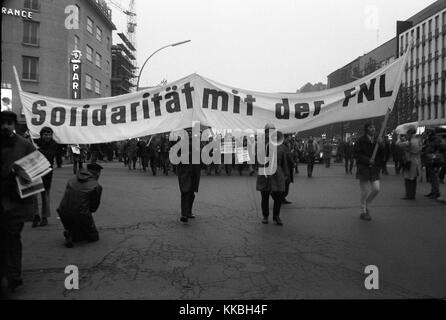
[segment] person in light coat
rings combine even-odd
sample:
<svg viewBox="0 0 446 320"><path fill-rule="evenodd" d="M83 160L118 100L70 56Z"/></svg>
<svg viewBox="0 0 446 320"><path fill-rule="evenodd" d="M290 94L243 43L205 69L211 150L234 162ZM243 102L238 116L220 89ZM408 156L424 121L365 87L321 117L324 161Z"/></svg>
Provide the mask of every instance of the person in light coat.
<svg viewBox="0 0 446 320"><path fill-rule="evenodd" d="M410 127L407 132L405 136L401 136L395 144L404 151L403 172L405 183L405 188L406 196L401 199L408 200L415 200L417 181L417 177L419 176L421 164L421 160L420 156L422 148L422 143L419 137L415 135L416 131L416 127Z"/></svg>

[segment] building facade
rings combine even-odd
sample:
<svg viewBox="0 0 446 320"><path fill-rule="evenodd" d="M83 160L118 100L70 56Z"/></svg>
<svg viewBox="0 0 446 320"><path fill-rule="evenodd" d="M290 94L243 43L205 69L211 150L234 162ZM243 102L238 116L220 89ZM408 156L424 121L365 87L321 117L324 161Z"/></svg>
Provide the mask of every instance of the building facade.
<svg viewBox="0 0 446 320"><path fill-rule="evenodd" d="M446 125L446 112L445 108L446 100L445 87L446 75L446 1L438 1L413 17L407 20L403 28L399 27L398 42L397 48L399 56L403 55L412 40L412 46L409 53L408 62L405 67L402 82L403 88L412 94L416 99L417 120L419 121L419 125L425 126Z"/></svg>
<svg viewBox="0 0 446 320"><path fill-rule="evenodd" d="M25 119L22 113L13 67L16 67L21 86L24 91L60 98L72 98L73 83L73 78L70 61L73 50L79 50L81 54L78 84L79 98L91 98L111 96L111 63L112 31L117 29L112 21L111 11L103 0L18 0L2 2L2 70L1 77L2 89L12 90L12 110L18 114L19 123L24 123Z"/></svg>

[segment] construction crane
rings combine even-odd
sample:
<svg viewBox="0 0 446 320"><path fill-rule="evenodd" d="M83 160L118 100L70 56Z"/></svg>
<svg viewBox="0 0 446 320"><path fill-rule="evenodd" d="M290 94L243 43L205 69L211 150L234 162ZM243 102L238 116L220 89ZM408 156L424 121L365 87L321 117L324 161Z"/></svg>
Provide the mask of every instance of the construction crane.
<svg viewBox="0 0 446 320"><path fill-rule="evenodd" d="M136 48L136 25L137 27L136 18L136 11L135 0L130 0L128 9L126 9L122 6L121 1L112 0L108 0L109 3L124 13L127 17L127 24L126 35L129 40L134 47Z"/></svg>

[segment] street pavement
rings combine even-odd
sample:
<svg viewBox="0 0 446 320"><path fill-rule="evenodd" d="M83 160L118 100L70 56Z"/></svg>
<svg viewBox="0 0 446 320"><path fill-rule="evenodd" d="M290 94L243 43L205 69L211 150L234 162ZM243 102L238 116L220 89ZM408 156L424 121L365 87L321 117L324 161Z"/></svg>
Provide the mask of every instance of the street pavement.
<svg viewBox="0 0 446 320"><path fill-rule="evenodd" d="M202 172L200 190L195 201L194 210L196 217L186 225L180 224L180 197L177 178L174 174L153 176L140 170L130 171L121 163L101 163L104 167L100 181L104 188L101 206L94 215L101 239L95 243L82 243L70 249L64 247L63 229L55 211L62 197L66 183L72 173L70 165L55 169L51 194L52 216L47 227L31 228L31 223L27 223L22 234L23 242L23 286L9 297L14 299L309 299L446 298L446 205L422 196L430 191L427 183L419 183L416 201L401 201L404 189L402 177L392 174L382 178L381 191L370 209L373 220L369 222L359 220L359 184L353 175L346 175L339 163L329 168L316 165L313 178L308 179L304 173L306 165L300 164L301 173L296 175L288 197L292 204L283 206L281 213L284 226L261 223L260 193L255 190L255 178L245 173L240 177L235 169L232 176L207 176ZM79 270L79 290L67 290L63 284L67 276L64 272L66 265L76 265ZM379 271L379 290L367 290L363 284L367 276L363 271L367 265L375 265ZM441 185L442 193L446 194L445 185ZM272 216L272 198L270 204Z"/></svg>

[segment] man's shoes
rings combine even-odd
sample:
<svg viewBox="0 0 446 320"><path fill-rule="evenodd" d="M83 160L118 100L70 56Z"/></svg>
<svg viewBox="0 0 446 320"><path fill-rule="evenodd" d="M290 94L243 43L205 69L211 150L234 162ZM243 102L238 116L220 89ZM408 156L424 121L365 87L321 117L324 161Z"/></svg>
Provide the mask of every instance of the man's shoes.
<svg viewBox="0 0 446 320"><path fill-rule="evenodd" d="M284 204L290 204L293 203L285 199L281 202Z"/></svg>
<svg viewBox="0 0 446 320"><path fill-rule="evenodd" d="M187 218L190 219L194 219L195 218L195 214L194 216L192 213L188 215Z"/></svg>
<svg viewBox="0 0 446 320"><path fill-rule="evenodd" d="M268 218L263 218L262 221L263 224L268 224Z"/></svg>
<svg viewBox="0 0 446 320"><path fill-rule="evenodd" d="M65 240L65 246L68 248L72 248L74 246L72 237L70 232L68 231L64 231L63 236L64 234Z"/></svg>
<svg viewBox="0 0 446 320"><path fill-rule="evenodd" d="M40 226L44 226L48 225L48 221L47 218L43 217L41 223L40 221Z"/></svg>
<svg viewBox="0 0 446 320"><path fill-rule="evenodd" d="M430 197L434 194L431 192L431 193L424 195L424 196L429 198Z"/></svg>
<svg viewBox="0 0 446 320"><path fill-rule="evenodd" d="M278 217L273 219L276 224L277 225L282 226L283 224L280 218Z"/></svg>
<svg viewBox="0 0 446 320"><path fill-rule="evenodd" d="M367 211L362 213L361 212L360 219L367 221L371 221L372 219L369 213L368 208Z"/></svg>
<svg viewBox="0 0 446 320"><path fill-rule="evenodd" d="M181 222L186 224L187 222L188 224L188 217L182 216L180 219Z"/></svg>
<svg viewBox="0 0 446 320"><path fill-rule="evenodd" d="M34 228L38 226L39 226L40 218L40 216L36 215L35 215L33 219L32 228Z"/></svg>
<svg viewBox="0 0 446 320"><path fill-rule="evenodd" d="M21 279L10 279L12 280L8 280L8 284L7 287L9 292L14 292L16 288L23 285L23 280Z"/></svg>

